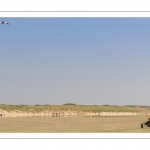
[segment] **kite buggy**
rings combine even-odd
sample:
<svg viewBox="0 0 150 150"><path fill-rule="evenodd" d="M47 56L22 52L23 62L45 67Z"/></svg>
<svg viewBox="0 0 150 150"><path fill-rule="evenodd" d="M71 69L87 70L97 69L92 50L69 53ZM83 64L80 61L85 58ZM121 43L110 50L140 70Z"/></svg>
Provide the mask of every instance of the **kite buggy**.
<svg viewBox="0 0 150 150"><path fill-rule="evenodd" d="M141 128L143 128L143 125L148 125L146 126L150 127L150 117L148 121L141 124Z"/></svg>
<svg viewBox="0 0 150 150"><path fill-rule="evenodd" d="M9 25L9 23L7 22L1 21L0 24L5 24Z"/></svg>

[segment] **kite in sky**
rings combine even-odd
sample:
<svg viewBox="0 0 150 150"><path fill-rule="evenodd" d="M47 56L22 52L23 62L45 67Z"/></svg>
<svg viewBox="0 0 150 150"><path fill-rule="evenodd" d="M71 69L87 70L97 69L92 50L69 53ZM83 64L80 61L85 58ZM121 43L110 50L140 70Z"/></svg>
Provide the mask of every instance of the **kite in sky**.
<svg viewBox="0 0 150 150"><path fill-rule="evenodd" d="M9 26L9 23L7 22L1 21L0 24L8 24Z"/></svg>

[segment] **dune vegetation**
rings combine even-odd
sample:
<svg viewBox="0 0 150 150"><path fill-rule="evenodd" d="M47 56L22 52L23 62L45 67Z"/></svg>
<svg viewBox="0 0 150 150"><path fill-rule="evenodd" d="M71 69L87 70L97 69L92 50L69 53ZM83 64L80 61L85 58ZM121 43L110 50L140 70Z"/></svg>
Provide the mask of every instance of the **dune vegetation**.
<svg viewBox="0 0 150 150"><path fill-rule="evenodd" d="M0 104L0 110L3 110L9 112L13 111L24 112L34 112L39 113L37 112L52 111L67 111L69 110L74 111L91 112L135 112L146 111L150 111L150 106L146 106L128 105L124 106L108 105L78 105L70 103L66 103L68 104L58 105L51 105L45 104L47 105L12 105Z"/></svg>

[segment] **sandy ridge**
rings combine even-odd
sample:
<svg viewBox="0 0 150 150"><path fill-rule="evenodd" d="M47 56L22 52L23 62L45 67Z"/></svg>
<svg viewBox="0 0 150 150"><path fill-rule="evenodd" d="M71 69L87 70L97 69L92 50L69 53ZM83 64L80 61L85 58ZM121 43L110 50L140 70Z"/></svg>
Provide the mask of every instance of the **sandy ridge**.
<svg viewBox="0 0 150 150"><path fill-rule="evenodd" d="M1 118L2 117L60 117L58 116L63 117L76 117L85 116L89 117L96 116L133 116L146 115L150 115L150 112L148 111L132 112L95 112L97 113L92 112L88 112L74 111L70 110L64 111L50 111L38 112L40 113L36 112L35 113L31 112L23 112L18 110L9 112L5 111L0 109L0 114L2 114Z"/></svg>

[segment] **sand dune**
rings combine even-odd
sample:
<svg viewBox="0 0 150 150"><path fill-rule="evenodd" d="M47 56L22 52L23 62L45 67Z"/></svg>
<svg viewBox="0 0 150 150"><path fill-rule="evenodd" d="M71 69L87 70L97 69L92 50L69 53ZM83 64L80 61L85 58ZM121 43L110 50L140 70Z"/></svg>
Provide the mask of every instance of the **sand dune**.
<svg viewBox="0 0 150 150"><path fill-rule="evenodd" d="M48 111L36 113L30 112L17 111L19 110L9 112L2 110L0 110L0 114L2 114L1 118L2 117L76 117L85 116L89 117L96 116L133 116L146 115L150 115L150 112L145 111L137 112L94 112L96 113L92 112L88 112L76 111L70 111L72 110L66 111Z"/></svg>

